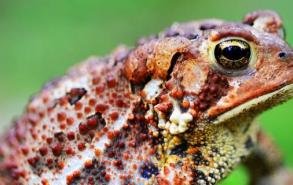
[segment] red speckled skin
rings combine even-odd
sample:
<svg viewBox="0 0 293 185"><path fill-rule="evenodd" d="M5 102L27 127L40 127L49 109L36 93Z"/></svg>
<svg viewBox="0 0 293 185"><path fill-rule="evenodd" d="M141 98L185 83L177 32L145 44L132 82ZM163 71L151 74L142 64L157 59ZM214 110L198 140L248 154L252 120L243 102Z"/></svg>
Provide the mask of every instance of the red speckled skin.
<svg viewBox="0 0 293 185"><path fill-rule="evenodd" d="M5 134L1 139L0 152L0 184L40 184L44 185L57 184L157 184L161 185L174 184L215 184L229 174L231 170L253 151L257 138L257 128L251 124L255 116L266 109L291 97L293 89L279 90L292 84L293 80L292 50L283 40L280 31L282 24L278 15L272 12L257 12L248 15L242 23L228 23L218 20L212 20L175 24L166 31L155 36L140 40L135 48L131 49L121 47L105 58L91 58L73 68L63 77L48 84L28 104L24 113ZM243 39L251 44L254 54L248 69L232 75L214 63L211 51L216 42L230 37ZM233 109L250 101L274 92L279 92L268 99L234 114ZM227 119L221 120L219 116L229 113ZM286 53L281 58L279 52Z"/></svg>

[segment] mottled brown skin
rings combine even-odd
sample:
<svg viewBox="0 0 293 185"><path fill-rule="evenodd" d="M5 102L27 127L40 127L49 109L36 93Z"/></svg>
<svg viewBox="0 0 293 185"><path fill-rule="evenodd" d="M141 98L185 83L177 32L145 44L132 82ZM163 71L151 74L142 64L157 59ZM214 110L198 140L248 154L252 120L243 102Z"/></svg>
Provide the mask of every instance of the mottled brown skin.
<svg viewBox="0 0 293 185"><path fill-rule="evenodd" d="M121 47L105 58L93 58L71 69L67 75L48 84L30 101L24 113L5 134L1 139L0 152L0 184L41 184L45 185L56 184L156 184L160 185L177 184L186 184L209 185L216 184L228 175L238 165L242 163L246 165L251 174L251 184L255 185L272 184L293 185L293 176L282 164L282 159L276 148L254 120L262 112L293 97L293 52L283 39L282 22L276 13L269 11L259 11L247 15L242 23L227 22L219 20L209 20L176 24L160 34L139 40L136 47L131 49ZM247 42L251 49L248 66L240 69L229 69L222 66L216 61L214 49L217 44L231 38Z"/></svg>

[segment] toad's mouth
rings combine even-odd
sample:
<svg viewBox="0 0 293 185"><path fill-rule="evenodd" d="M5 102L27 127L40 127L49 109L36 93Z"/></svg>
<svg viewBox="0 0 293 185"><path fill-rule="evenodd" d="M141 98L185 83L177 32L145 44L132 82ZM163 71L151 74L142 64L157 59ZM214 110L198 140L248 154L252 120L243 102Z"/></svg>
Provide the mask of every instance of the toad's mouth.
<svg viewBox="0 0 293 185"><path fill-rule="evenodd" d="M282 103L292 98L293 96L293 83L288 84L290 85L286 85L272 91L261 96L252 99L247 101L246 102L235 107L221 114L214 118L212 122L216 124L222 123L228 121L241 115L246 115L247 118L247 112L249 117L250 118L254 119L253 118L262 112L272 107L277 104Z"/></svg>

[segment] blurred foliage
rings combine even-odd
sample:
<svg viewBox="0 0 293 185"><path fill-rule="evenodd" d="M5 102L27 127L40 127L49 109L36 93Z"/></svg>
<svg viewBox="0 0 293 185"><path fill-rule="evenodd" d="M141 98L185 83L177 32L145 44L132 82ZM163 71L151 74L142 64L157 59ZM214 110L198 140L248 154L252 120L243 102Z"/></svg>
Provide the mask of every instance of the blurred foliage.
<svg viewBox="0 0 293 185"><path fill-rule="evenodd" d="M0 0L0 82L1 86L0 95L0 119L5 122L13 115L20 114L21 108L33 93L37 92L44 83L54 77L64 74L67 68L92 55L104 55L110 52L119 44L133 45L139 37L158 32L176 21L184 21L211 17L239 21L248 12L260 9L273 9L280 13L284 19L289 43L293 43L292 8L293 2L289 0L276 1L272 0L245 0L241 1L229 0L218 1L214 0L152 0L144 1L126 0L122 1L78 0ZM284 154L287 165L293 166L293 154L291 133L292 127L293 100L262 115L260 119L266 129L276 140ZM222 185L229 184L243 185L247 183L247 178L244 174L242 168L233 173Z"/></svg>

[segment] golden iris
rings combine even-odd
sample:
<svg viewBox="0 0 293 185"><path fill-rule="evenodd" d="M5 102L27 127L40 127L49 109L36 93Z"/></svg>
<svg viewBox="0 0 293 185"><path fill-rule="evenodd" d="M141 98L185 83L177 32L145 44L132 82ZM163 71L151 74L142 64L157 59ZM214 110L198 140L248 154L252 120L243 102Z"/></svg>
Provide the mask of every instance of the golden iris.
<svg viewBox="0 0 293 185"><path fill-rule="evenodd" d="M230 40L225 40L216 45L214 53L218 64L224 68L226 69L233 70L238 70L245 69L249 65L251 54L251 50L250 45L246 42L242 40L236 39L228 39Z"/></svg>

